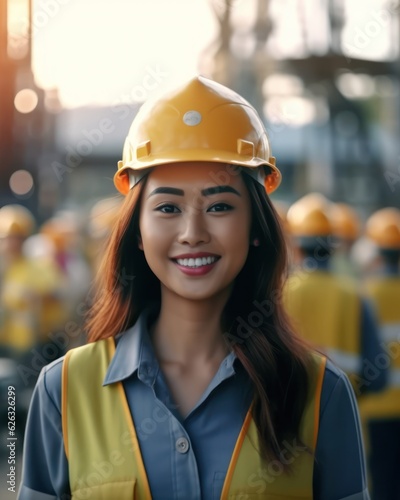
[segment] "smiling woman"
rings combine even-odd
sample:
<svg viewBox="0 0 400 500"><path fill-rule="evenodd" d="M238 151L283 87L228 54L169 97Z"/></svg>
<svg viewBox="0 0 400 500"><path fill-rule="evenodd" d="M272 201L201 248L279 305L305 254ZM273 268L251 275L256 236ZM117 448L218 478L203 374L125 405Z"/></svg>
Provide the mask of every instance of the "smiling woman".
<svg viewBox="0 0 400 500"><path fill-rule="evenodd" d="M166 304L172 301L171 308L178 298L203 300L212 299L225 304L229 296L231 285L246 261L249 247L251 215L251 207L248 193L241 176L230 176L230 185L204 188L210 181L210 174L219 175L224 169L224 165L210 162L184 162L169 165L168 168L158 166L150 173L144 189L140 211L140 239L139 248L143 250L147 262L152 271L160 279L162 300ZM171 185L171 181L175 187L162 187Z"/></svg>
<svg viewBox="0 0 400 500"><path fill-rule="evenodd" d="M117 189L126 196L115 224L98 278L98 289L87 324L89 344L72 350L43 370L33 395L25 439L24 469L19 498L57 498L72 494L72 498L202 499L233 498L304 500L368 499L362 441L355 398L346 375L306 344L293 332L280 299L287 266L286 246L278 216L268 196L279 186L280 177L261 118L250 104L234 91L205 78L195 77L177 89L143 105L129 131L114 180ZM340 433L333 432L339 423Z"/></svg>

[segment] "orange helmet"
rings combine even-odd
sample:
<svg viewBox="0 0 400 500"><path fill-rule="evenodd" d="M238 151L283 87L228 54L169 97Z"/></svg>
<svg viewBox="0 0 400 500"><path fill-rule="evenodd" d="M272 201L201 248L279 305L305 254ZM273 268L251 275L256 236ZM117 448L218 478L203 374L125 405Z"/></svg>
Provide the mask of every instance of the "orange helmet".
<svg viewBox="0 0 400 500"><path fill-rule="evenodd" d="M393 207L387 207L389 208L384 208L377 211L370 216L366 223L365 229L366 235L380 247L390 249L400 249L400 210Z"/></svg>
<svg viewBox="0 0 400 500"><path fill-rule="evenodd" d="M321 193L311 193L302 197L289 208L286 218L290 232L293 236L304 237L327 236L332 235L332 225L329 216L329 202Z"/></svg>
<svg viewBox="0 0 400 500"><path fill-rule="evenodd" d="M255 109L243 98L231 89L198 75L174 91L167 93L160 98L146 102L141 108L133 121L124 145L122 161L118 161L118 170L114 177L114 183L119 192L125 195L148 171L152 167L171 163L193 161L208 161L235 165L245 167L246 171L264 185L268 193L272 193L280 184L281 175L275 164L275 158L271 156L270 146L265 128Z"/></svg>
<svg viewBox="0 0 400 500"><path fill-rule="evenodd" d="M17 236L25 238L29 236L33 233L35 226L35 220L31 212L24 206L17 204L9 204L0 208L0 237Z"/></svg>
<svg viewBox="0 0 400 500"><path fill-rule="evenodd" d="M347 204L343 203L334 203L331 207L330 214L333 230L333 234L338 237L345 240L354 241L360 236L360 221L358 216L354 209Z"/></svg>

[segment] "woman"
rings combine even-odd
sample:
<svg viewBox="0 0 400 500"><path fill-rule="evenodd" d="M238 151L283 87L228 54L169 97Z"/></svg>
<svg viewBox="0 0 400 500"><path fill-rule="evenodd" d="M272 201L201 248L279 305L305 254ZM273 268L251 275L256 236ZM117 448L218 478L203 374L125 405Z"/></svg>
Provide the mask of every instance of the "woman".
<svg viewBox="0 0 400 500"><path fill-rule="evenodd" d="M73 350L43 371L32 400L24 452L24 469L19 498L55 498L72 493L73 498L203 499L226 498L312 499L367 499L364 458L354 394L345 375L297 338L292 331L279 298L286 271L285 243L277 215L267 195L279 185L280 179L261 119L249 103L230 89L199 76L178 89L144 105L132 124L114 180L119 191L126 196L99 275L98 295L92 307L87 327L90 344Z"/></svg>

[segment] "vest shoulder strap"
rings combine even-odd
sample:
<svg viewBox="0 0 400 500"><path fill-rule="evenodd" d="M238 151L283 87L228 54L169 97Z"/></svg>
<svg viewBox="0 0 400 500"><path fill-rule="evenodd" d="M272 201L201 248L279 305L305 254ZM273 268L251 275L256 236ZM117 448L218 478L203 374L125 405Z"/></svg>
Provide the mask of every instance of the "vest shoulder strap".
<svg viewBox="0 0 400 500"><path fill-rule="evenodd" d="M69 350L63 363L62 380L62 423L65 451L69 464L69 471L71 494L76 498L85 498L89 491L96 490L95 498L133 498L134 491L142 498L147 499L151 498L148 482L140 452L138 441L123 387L120 382L103 386L104 377L115 351L115 343L113 337ZM107 491L113 493L107 497Z"/></svg>
<svg viewBox="0 0 400 500"><path fill-rule="evenodd" d="M259 441L257 428L251 415L251 407L248 413L238 438L228 470L221 496L222 499L251 498L258 499L267 498L271 500L313 500L313 479L314 455L318 434L321 393L326 363L326 357L313 352L309 366L309 392L299 430L299 439L285 440L281 445L281 460L266 461L261 457ZM291 474L284 473L283 463L291 466Z"/></svg>

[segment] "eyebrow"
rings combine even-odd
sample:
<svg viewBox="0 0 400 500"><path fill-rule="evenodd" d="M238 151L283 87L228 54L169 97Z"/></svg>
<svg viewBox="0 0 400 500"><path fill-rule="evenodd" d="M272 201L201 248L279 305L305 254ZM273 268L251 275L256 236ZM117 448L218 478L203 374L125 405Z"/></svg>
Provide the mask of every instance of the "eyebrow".
<svg viewBox="0 0 400 500"><path fill-rule="evenodd" d="M200 191L203 196L208 196L216 194L225 193L232 193L241 196L241 195L237 190L232 187L227 185L218 186L207 188ZM184 190L176 188L168 187L158 187L152 191L149 195L149 197L156 194L169 194L181 196L184 196Z"/></svg>

